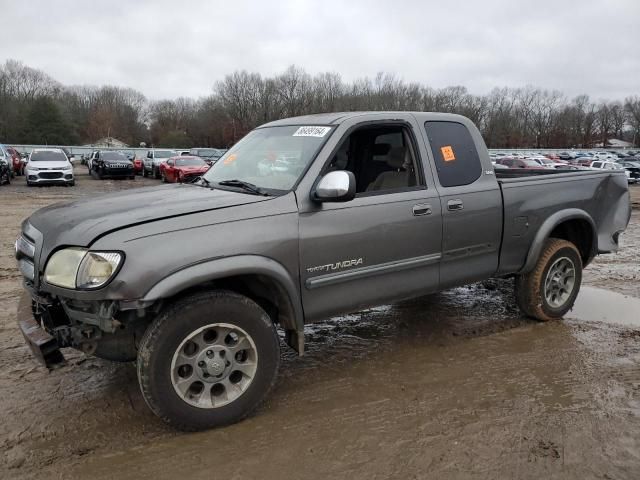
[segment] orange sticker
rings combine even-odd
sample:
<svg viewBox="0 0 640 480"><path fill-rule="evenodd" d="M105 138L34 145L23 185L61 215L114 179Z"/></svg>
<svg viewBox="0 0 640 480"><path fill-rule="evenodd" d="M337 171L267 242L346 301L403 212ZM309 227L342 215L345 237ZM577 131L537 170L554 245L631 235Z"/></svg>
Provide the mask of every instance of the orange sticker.
<svg viewBox="0 0 640 480"><path fill-rule="evenodd" d="M229 165L236 161L237 157L237 155L235 154L231 154L224 160L223 164L225 165Z"/></svg>
<svg viewBox="0 0 640 480"><path fill-rule="evenodd" d="M443 158L445 162L453 161L456 159L454 153L453 148L450 146L443 146L442 148L441 146L441 151Z"/></svg>

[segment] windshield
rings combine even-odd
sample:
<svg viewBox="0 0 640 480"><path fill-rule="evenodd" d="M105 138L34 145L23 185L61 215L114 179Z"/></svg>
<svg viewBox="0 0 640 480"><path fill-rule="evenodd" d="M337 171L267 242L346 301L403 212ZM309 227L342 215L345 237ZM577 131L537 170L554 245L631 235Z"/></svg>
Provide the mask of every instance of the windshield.
<svg viewBox="0 0 640 480"><path fill-rule="evenodd" d="M176 166L203 166L208 164L203 160L199 158L179 158L175 161Z"/></svg>
<svg viewBox="0 0 640 480"><path fill-rule="evenodd" d="M240 180L267 189L286 191L291 190L330 134L331 127L307 126L283 126L257 129L251 132L235 145L210 168L203 178L211 184L227 180Z"/></svg>
<svg viewBox="0 0 640 480"><path fill-rule="evenodd" d="M102 151L101 156L103 160L120 161L128 161L128 160L125 154L118 152L103 152Z"/></svg>
<svg viewBox="0 0 640 480"><path fill-rule="evenodd" d="M155 150L154 153L154 157L157 158L169 158L176 155L176 151L166 150Z"/></svg>
<svg viewBox="0 0 640 480"><path fill-rule="evenodd" d="M67 161L67 157L62 152L56 151L35 151L31 154L30 161Z"/></svg>

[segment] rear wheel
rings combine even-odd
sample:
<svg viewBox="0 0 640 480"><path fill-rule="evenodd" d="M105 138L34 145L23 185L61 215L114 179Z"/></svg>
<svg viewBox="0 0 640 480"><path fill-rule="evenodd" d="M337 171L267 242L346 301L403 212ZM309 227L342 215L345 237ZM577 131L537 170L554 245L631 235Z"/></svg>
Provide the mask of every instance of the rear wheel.
<svg viewBox="0 0 640 480"><path fill-rule="evenodd" d="M137 362L138 378L143 395L151 410L163 420L177 428L188 431L201 430L232 423L243 419L256 408L272 388L276 378L280 360L279 341L274 325L265 311L249 298L226 290L194 294L176 302L163 311L147 330L141 342Z"/></svg>
<svg viewBox="0 0 640 480"><path fill-rule="evenodd" d="M574 244L565 240L550 238L546 242L541 254L533 270L526 274L516 277L515 290L517 304L524 313L539 320L546 321L562 317L573 307L580 288L582 276L582 261L579 253Z"/></svg>

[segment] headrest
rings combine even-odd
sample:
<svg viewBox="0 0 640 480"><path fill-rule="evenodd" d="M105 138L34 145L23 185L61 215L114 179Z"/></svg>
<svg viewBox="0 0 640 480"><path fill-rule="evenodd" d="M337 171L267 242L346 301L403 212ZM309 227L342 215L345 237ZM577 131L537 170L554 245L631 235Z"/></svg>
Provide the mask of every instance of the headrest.
<svg viewBox="0 0 640 480"><path fill-rule="evenodd" d="M390 150L388 157L387 163L390 167L395 169L399 169L404 167L406 150L405 147L395 147Z"/></svg>
<svg viewBox="0 0 640 480"><path fill-rule="evenodd" d="M383 156L388 154L391 148L391 145L386 143L380 143L378 144L374 144L373 153L374 156Z"/></svg>

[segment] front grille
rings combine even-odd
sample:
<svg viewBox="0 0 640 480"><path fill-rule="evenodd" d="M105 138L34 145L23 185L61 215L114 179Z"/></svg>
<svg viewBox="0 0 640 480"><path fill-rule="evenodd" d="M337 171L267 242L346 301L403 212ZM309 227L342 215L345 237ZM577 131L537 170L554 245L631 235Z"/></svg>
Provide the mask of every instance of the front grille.
<svg viewBox="0 0 640 480"><path fill-rule="evenodd" d="M15 247L16 251L16 255L19 259L21 256L25 256L31 259L33 259L35 255L35 244L27 239L24 235L21 235L16 241Z"/></svg>
<svg viewBox="0 0 640 480"><path fill-rule="evenodd" d="M25 278L30 281L33 281L35 277L35 267L34 263L35 251L35 244L27 239L23 234L16 241L15 245L16 257L18 260L18 266L20 271Z"/></svg>
<svg viewBox="0 0 640 480"><path fill-rule="evenodd" d="M42 179L59 179L63 177L63 173L61 172L40 172L38 176Z"/></svg>

